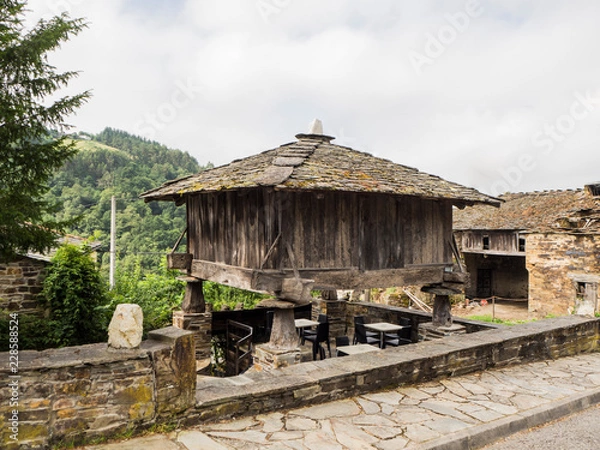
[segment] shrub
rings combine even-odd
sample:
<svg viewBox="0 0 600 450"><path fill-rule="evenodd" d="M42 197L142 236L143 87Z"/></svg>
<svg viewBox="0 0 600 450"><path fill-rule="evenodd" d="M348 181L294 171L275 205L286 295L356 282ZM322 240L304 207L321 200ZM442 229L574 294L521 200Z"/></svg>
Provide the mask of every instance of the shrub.
<svg viewBox="0 0 600 450"><path fill-rule="evenodd" d="M51 325L47 319L29 314L18 314L18 347L22 350L42 350L53 347L54 343L51 338ZM0 313L0 340L1 344L0 351L9 351L9 328L11 311L3 310Z"/></svg>
<svg viewBox="0 0 600 450"><path fill-rule="evenodd" d="M223 285L215 282L205 281L203 284L203 290L206 303L210 303L215 311L221 311L225 305L231 310L235 309L236 305L241 304L244 309L253 309L257 304L261 300L268 297L268 296Z"/></svg>
<svg viewBox="0 0 600 450"><path fill-rule="evenodd" d="M139 305L142 309L144 317L144 338L148 331L165 327L170 325L172 321L172 311L179 308L183 299L185 288L185 283L175 278L180 274L176 271L164 269L158 273L144 273L140 260L130 264L127 270L118 271L114 289L110 292L111 302L106 313L111 316L117 305L123 303L130 303Z"/></svg>
<svg viewBox="0 0 600 450"><path fill-rule="evenodd" d="M51 261L47 276L44 280L40 303L49 309L48 323L49 327L48 343L58 347L79 345L89 343L98 342L106 339L106 318L103 307L108 303L107 287L90 256L90 250L88 246L80 247L68 244L59 248Z"/></svg>

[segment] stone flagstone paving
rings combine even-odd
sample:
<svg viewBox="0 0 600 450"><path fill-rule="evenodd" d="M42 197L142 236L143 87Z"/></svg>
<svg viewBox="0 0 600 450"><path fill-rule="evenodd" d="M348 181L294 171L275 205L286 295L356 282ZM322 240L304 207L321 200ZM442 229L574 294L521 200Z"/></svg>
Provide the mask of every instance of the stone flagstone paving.
<svg viewBox="0 0 600 450"><path fill-rule="evenodd" d="M237 449L249 450L258 449L336 450L340 449L363 450L394 450L408 448L418 448L419 444L513 415L600 387L600 354L596 353L493 370L381 392L367 394L352 398L303 408L199 426L163 438L185 449L193 450L208 449L222 450ZM100 450L111 450L122 447L118 443L90 448Z"/></svg>

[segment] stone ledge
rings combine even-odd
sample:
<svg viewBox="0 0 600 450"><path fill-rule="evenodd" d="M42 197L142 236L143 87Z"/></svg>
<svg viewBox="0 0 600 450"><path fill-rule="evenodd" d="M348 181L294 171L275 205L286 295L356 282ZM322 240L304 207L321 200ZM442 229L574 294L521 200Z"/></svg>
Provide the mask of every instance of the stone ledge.
<svg viewBox="0 0 600 450"><path fill-rule="evenodd" d="M150 351L154 351L162 347L168 347L180 338L194 333L172 327L168 327L163 329L150 331L148 340L144 341L138 349L111 349L106 343L88 344L75 347L68 347L56 349L49 349L40 351L32 350L22 350L19 354L19 370L22 372L30 370L70 367L81 365L100 365L108 363L140 359L147 359ZM0 368L0 374L10 374L10 367L4 366ZM4 361L9 361L7 356Z"/></svg>
<svg viewBox="0 0 600 450"><path fill-rule="evenodd" d="M31 350L22 350L19 354L19 371L22 372L30 370L70 367L80 365L100 365L106 363L148 358L148 352L142 349L110 349L106 343L100 343L96 344L90 344L74 347L68 347L57 349L49 349L41 351ZM5 366L0 369L0 373L10 373L10 368ZM9 361L7 356L4 361Z"/></svg>

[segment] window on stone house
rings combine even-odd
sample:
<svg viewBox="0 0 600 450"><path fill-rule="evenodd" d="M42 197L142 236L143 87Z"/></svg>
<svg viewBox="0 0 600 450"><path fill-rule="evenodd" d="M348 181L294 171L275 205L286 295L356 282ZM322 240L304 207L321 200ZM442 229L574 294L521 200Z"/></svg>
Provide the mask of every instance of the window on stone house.
<svg viewBox="0 0 600 450"><path fill-rule="evenodd" d="M518 240L518 251L521 252L525 252L525 248L526 242L525 238L519 237Z"/></svg>
<svg viewBox="0 0 600 450"><path fill-rule="evenodd" d="M586 293L586 284L588 283L582 282L577 282L576 289L576 295L578 300L582 300L585 299Z"/></svg>
<svg viewBox="0 0 600 450"><path fill-rule="evenodd" d="M488 235L484 235L482 241L483 250L489 250L490 248L490 239Z"/></svg>

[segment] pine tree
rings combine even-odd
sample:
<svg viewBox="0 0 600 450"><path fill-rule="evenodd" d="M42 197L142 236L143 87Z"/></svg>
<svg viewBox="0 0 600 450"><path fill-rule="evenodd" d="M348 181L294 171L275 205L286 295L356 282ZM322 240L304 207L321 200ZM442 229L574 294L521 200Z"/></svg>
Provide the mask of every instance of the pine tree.
<svg viewBox="0 0 600 450"><path fill-rule="evenodd" d="M86 26L82 19L70 19L66 13L48 20L41 20L29 30L25 26L26 1L21 0L0 0L0 260L10 259L17 253L32 250L43 252L55 244L56 234L68 224L47 218L58 206L41 198L48 189L47 184L54 172L76 152L75 147L64 138L64 132L69 128L64 119L88 99L89 92L55 99L60 89L76 76L77 72L70 71L61 73L48 63L48 53L55 50L72 36L77 34Z"/></svg>

